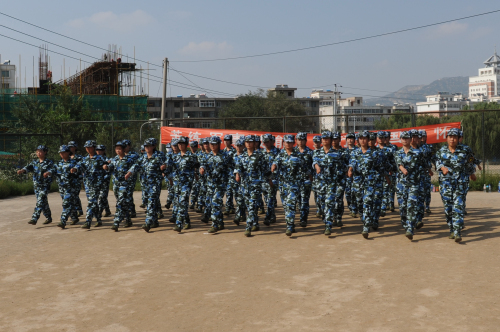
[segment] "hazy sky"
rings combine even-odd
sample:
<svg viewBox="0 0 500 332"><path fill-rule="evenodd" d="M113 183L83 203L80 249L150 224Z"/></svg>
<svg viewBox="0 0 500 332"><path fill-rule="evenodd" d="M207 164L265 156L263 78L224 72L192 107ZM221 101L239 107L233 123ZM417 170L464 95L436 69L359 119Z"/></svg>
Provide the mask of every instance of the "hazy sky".
<svg viewBox="0 0 500 332"><path fill-rule="evenodd" d="M332 88L334 83L342 84L344 95L379 96L386 93L362 90L394 91L405 85L426 84L443 77L475 75L500 41L495 35L500 31L500 13L405 33L368 40L298 52L261 57L216 62L184 63L175 61L221 58L266 53L336 42L428 24L498 9L500 5L492 1L391 1L387 0L369 1L183 1L102 1L90 0L84 1L52 0L48 2L25 0L21 5L1 6L0 11L40 26L104 48L111 44L121 46L124 54L133 57L135 45L137 59L161 65L163 57L167 56L173 69L216 79L263 87L270 87L282 83L299 88L298 96L308 96L312 88ZM0 15L0 24L95 57L101 57L101 50L53 34ZM0 36L0 53L3 61L9 59L17 66L21 54L23 73L26 67L28 82L32 81L32 61L38 57L38 49ZM204 92L205 88L236 95L256 88L217 82L193 76L184 75L203 89L170 87L167 95L185 95ZM63 56L50 53L53 50L92 62L90 58L49 44L49 52L55 79L60 79ZM38 46L44 43L0 26L0 33ZM74 74L80 62L66 57L66 75ZM161 96L160 83L150 81L150 96ZM194 84L170 69L170 79L190 85ZM161 68L150 65L151 75L162 76ZM143 83L147 82L145 73Z"/></svg>

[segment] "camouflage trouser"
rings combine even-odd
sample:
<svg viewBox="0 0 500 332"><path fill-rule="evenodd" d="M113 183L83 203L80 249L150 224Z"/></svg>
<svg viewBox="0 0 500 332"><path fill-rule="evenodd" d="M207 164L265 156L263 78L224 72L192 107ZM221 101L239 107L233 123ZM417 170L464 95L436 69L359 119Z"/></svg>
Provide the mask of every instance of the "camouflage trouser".
<svg viewBox="0 0 500 332"><path fill-rule="evenodd" d="M263 182L262 185L262 190L267 208L265 220L271 220L276 219L275 211L277 204L277 182L273 182L273 186L272 186L267 182Z"/></svg>
<svg viewBox="0 0 500 332"><path fill-rule="evenodd" d="M85 190L87 198L88 203L86 213L86 222L89 223L95 218L99 222L101 221L101 217L99 213L99 204L98 206L99 193L101 185L87 182L85 184Z"/></svg>
<svg viewBox="0 0 500 332"><path fill-rule="evenodd" d="M431 176L427 173L424 178L424 200L425 208L428 209L430 208L431 198Z"/></svg>
<svg viewBox="0 0 500 332"><path fill-rule="evenodd" d="M140 177L141 191L141 200L143 205L145 205L147 204L147 200L145 192L146 191L146 187L145 178L143 174L141 173Z"/></svg>
<svg viewBox="0 0 500 332"><path fill-rule="evenodd" d="M357 209L355 208L353 208L353 202L356 199L352 191L352 187L353 179L348 177L346 179L345 192L345 196L349 210L352 213L356 213Z"/></svg>
<svg viewBox="0 0 500 332"><path fill-rule="evenodd" d="M409 184L403 181L398 181L396 189L397 189L397 196L402 226L413 234L414 227L417 222L417 211L419 196L419 186Z"/></svg>
<svg viewBox="0 0 500 332"><path fill-rule="evenodd" d="M212 227L217 227L219 228L224 225L222 209L223 205L223 200L225 195L225 191L227 187L227 184L207 183L206 206L205 215L211 215L212 221Z"/></svg>
<svg viewBox="0 0 500 332"><path fill-rule="evenodd" d="M168 194L166 203L168 204L172 204L174 200L175 192L175 188L173 188L174 184L171 185L169 179L166 179L167 183L166 184L168 192Z"/></svg>
<svg viewBox="0 0 500 332"><path fill-rule="evenodd" d="M419 191L417 209L417 222L422 221L424 216L425 208L425 196L424 187L425 189L424 179L421 178L420 182L418 186L419 187Z"/></svg>
<svg viewBox="0 0 500 332"><path fill-rule="evenodd" d="M394 174L389 175L389 176L391 183L389 184L384 179L383 186L383 196L382 203L380 209L384 211L390 209L394 207L394 203L397 177Z"/></svg>
<svg viewBox="0 0 500 332"><path fill-rule="evenodd" d="M81 190L82 184L82 180L80 179L76 182L78 182L78 184L76 188L73 189L76 191L76 195L74 195L74 203L77 209L77 211L82 213L83 215L83 209L80 197L79 196Z"/></svg>
<svg viewBox="0 0 500 332"><path fill-rule="evenodd" d="M325 224L329 227L331 227L333 221L337 222L341 222L344 210L344 204L343 199L344 194L345 182L342 180L338 182L333 182L325 183L326 187L324 192L325 218Z"/></svg>
<svg viewBox="0 0 500 332"><path fill-rule="evenodd" d="M377 179L378 180L364 181L363 208L363 215L362 219L363 223L363 231L369 232L369 227L374 226L378 226L377 210L377 206L381 206L383 193L383 185L381 180Z"/></svg>
<svg viewBox="0 0 500 332"><path fill-rule="evenodd" d="M123 220L130 221L130 217L131 199L130 195L129 186L130 186L128 182L123 182L121 183L116 183L114 187L116 189L117 195L116 210L114 218L114 226L118 226Z"/></svg>
<svg viewBox="0 0 500 332"><path fill-rule="evenodd" d="M300 194L299 198L300 210L300 220L303 221L307 222L308 217L309 213L310 205L309 201L312 188L312 183L309 179L300 183L299 184L300 188L299 190Z"/></svg>
<svg viewBox="0 0 500 332"><path fill-rule="evenodd" d="M446 219L446 221L450 229L450 232L454 232L455 235L460 235L460 232L463 227L464 221L465 205L467 189L467 185L466 181L463 182L456 179L446 178L448 179L440 179L440 192L444 207Z"/></svg>
<svg viewBox="0 0 500 332"><path fill-rule="evenodd" d="M70 187L65 187L59 186L59 192L62 199L62 204L61 223L65 226L69 217L73 218L77 218L77 205L75 204L76 200L75 197L78 193L80 189L69 186Z"/></svg>
<svg viewBox="0 0 500 332"><path fill-rule="evenodd" d="M244 218L246 209L245 204L245 198L242 191L242 185L238 183L236 183L234 189L234 195L236 203L235 218L235 219Z"/></svg>
<svg viewBox="0 0 500 332"><path fill-rule="evenodd" d="M52 219L51 215L51 211L48 202L48 198L47 196L49 192L50 185L46 186L42 186L34 185L34 192L37 200L33 215L31 219L36 221L40 218L41 212L47 219L51 220Z"/></svg>
<svg viewBox="0 0 500 332"><path fill-rule="evenodd" d="M287 227L287 229L295 229L294 219L295 221L295 211L298 204L300 204L301 194L300 192L301 188L298 183L283 183L280 189L280 193L283 203L283 205Z"/></svg>
<svg viewBox="0 0 500 332"><path fill-rule="evenodd" d="M189 200L191 192L192 184L191 180L186 178L179 181L176 186L174 202L174 206L176 210L175 219L176 217L176 224L180 227L182 227L183 223L188 223L188 216Z"/></svg>
<svg viewBox="0 0 500 332"><path fill-rule="evenodd" d="M130 213L134 214L136 213L136 209L134 201L133 194L135 190L135 186L138 177L136 173L134 173L130 179L131 180L127 181L128 187L128 193L130 201Z"/></svg>
<svg viewBox="0 0 500 332"><path fill-rule="evenodd" d="M160 210L159 206L160 204L161 184L161 180L155 181L157 182L152 181L148 181L146 188L147 206L146 211L146 215L145 224L149 226L153 224L158 222L158 213Z"/></svg>
<svg viewBox="0 0 500 332"><path fill-rule="evenodd" d="M226 190L226 205L225 210L228 211L231 209L234 209L234 201L233 203L234 195L234 190L235 182L234 177L231 173L231 177L228 182Z"/></svg>
<svg viewBox="0 0 500 332"><path fill-rule="evenodd" d="M172 195L172 202L171 200L172 208L172 216L175 220L177 217L177 215L179 207L179 203L178 198L180 194L180 190L181 190L179 181L177 178L173 178L173 183L170 187L169 196L171 191Z"/></svg>
<svg viewBox="0 0 500 332"><path fill-rule="evenodd" d="M200 188L198 198L198 206L201 208L205 208L207 204L206 205L207 195L207 182L206 178L202 178L201 182L200 183Z"/></svg>
<svg viewBox="0 0 500 332"><path fill-rule="evenodd" d="M325 198L327 190L327 183L324 182L324 180L319 180L314 184L313 191L314 189L315 201L317 206L317 210L322 214L323 221L327 222L326 221L326 218L325 220L327 208L325 201Z"/></svg>
<svg viewBox="0 0 500 332"><path fill-rule="evenodd" d="M110 182L109 179L105 179L107 180L104 180L102 185L99 191L98 205L99 207L99 215L102 217L103 210L110 214L110 209L108 199L109 190L109 186Z"/></svg>
<svg viewBox="0 0 500 332"><path fill-rule="evenodd" d="M353 211L353 213L358 213L360 216L361 221L363 221L363 206L364 186L364 182L362 176L357 175L359 176L353 176L353 178L351 188L351 194L352 200L351 211Z"/></svg>
<svg viewBox="0 0 500 332"><path fill-rule="evenodd" d="M254 226L258 225L258 219L259 199L262 199L262 188L261 183L242 183L241 188L240 186L241 193L244 199L246 211L247 211L246 226L246 230L250 230Z"/></svg>
<svg viewBox="0 0 500 332"><path fill-rule="evenodd" d="M192 205L196 205L198 202L199 194L201 185L200 184L201 180L199 178L198 180L194 180L193 183L191 190L191 203Z"/></svg>

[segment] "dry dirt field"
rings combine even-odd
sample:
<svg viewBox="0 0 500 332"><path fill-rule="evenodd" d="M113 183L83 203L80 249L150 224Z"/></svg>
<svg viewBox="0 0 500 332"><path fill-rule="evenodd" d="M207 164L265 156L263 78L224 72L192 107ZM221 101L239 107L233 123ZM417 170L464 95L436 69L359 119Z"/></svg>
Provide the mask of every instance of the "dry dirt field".
<svg viewBox="0 0 500 332"><path fill-rule="evenodd" d="M145 212L140 208L133 227L116 233L110 230L112 218L104 218L104 227L85 230L75 225L62 230L55 226L61 210L61 199L55 192L49 198L55 222L44 227L42 218L37 226L28 225L35 201L35 196L0 199L0 331L343 331L500 331L500 193L471 192L469 196L464 240L460 245L449 239L438 194L433 192L432 214L426 216L425 225L411 242L405 237L396 211L381 219L381 227L366 240L362 238L360 222L348 216L344 218L345 226L328 237L322 235L323 227L320 220L311 216L309 226L289 238L285 236L284 220L280 209L278 223L268 227L264 226L250 238L243 237L244 227L227 222L227 229L215 235L207 234L208 226L200 222L199 214L191 213L193 228L178 235L167 220L170 210L161 221L161 227L146 233L141 228ZM167 199L163 192L162 203Z"/></svg>

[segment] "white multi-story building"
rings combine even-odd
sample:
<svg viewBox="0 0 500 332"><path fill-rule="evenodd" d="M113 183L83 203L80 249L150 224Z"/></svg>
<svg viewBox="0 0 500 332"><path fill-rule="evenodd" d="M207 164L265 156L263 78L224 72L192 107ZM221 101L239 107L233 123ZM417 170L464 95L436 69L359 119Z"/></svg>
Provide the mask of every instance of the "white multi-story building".
<svg viewBox="0 0 500 332"><path fill-rule="evenodd" d="M2 90L7 89L15 89L16 87L16 66L11 64L9 60L7 60L0 64L0 77L1 83L0 87Z"/></svg>
<svg viewBox="0 0 500 332"><path fill-rule="evenodd" d="M500 72L500 58L495 50L494 55L484 62L485 67L478 70L478 76L471 76L469 79L469 98L473 101L481 101L493 98L499 96Z"/></svg>
<svg viewBox="0 0 500 332"><path fill-rule="evenodd" d="M386 115L389 116L396 111L407 112L413 112L413 107L408 104L398 104L391 106L378 105L374 106L367 106L363 105L363 97L350 97L343 99L337 99L337 114L343 114L346 116L337 116L336 122L333 116L334 112L334 101L322 99L320 103L319 115L325 115L320 120L320 130L327 129L337 131L344 133L365 130L375 130L375 121Z"/></svg>
<svg viewBox="0 0 500 332"><path fill-rule="evenodd" d="M446 115L451 115L443 112L450 112L463 110L465 106L470 106L474 104L460 93L451 94L448 92L439 92L435 95L430 95L426 96L427 102L417 102L416 105L417 109L417 113L422 112L432 112L436 114L429 114L438 117L442 117Z"/></svg>

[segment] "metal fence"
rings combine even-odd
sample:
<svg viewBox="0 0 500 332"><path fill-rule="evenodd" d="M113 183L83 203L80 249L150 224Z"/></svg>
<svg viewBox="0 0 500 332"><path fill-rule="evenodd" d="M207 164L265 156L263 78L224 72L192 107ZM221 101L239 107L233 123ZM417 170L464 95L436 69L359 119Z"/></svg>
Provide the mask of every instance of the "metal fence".
<svg viewBox="0 0 500 332"><path fill-rule="evenodd" d="M179 125L186 128L193 128L203 121L208 125L204 127L223 129L268 131L273 132L291 132L304 131L312 133L318 133L325 129L334 130L334 123L337 123L337 131L345 132L367 130L374 130L394 129L452 122L461 122L464 133L464 143L468 144L483 163L483 173L500 174L500 149L497 142L500 138L500 110L465 110L450 112L401 113L392 113L317 115L274 117L248 117L240 118L164 119L164 125ZM151 122L140 120L122 120L115 121L62 122L59 134L18 136L12 134L4 135L0 134L0 151L13 154L19 159L26 159L26 153L21 151L23 146L34 151L35 146L42 143L48 144L52 151L56 151L60 142L66 143L70 140L76 140L82 148L85 140L94 139L100 144L108 146L108 155L114 156L114 143L125 138L132 140L134 150L139 150L141 143L147 137L160 137L161 122L157 119ZM436 144L435 149L439 148L441 144Z"/></svg>

